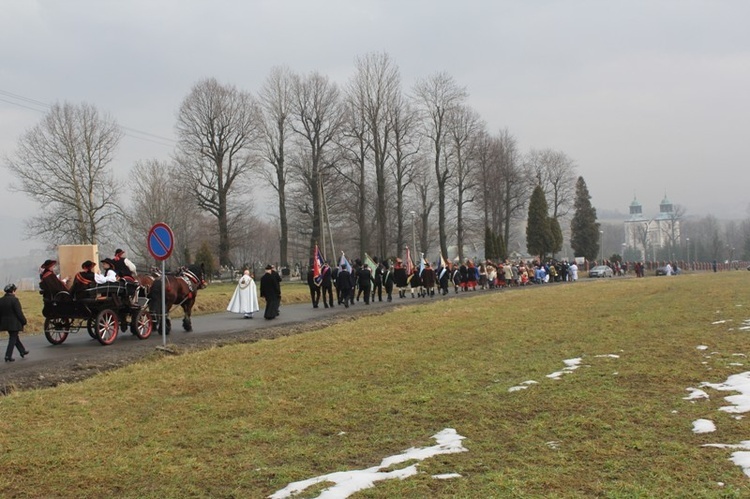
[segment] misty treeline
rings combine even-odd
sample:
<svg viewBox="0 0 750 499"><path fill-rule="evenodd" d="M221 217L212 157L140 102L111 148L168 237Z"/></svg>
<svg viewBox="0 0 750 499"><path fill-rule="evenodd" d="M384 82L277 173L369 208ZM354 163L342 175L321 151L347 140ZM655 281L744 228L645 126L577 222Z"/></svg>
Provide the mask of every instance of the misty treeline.
<svg viewBox="0 0 750 499"><path fill-rule="evenodd" d="M105 252L116 246L128 246L134 259L150 262L144 237L155 222L166 222L176 234L172 264L184 264L199 258L234 268L259 262L306 263L316 243L332 262L344 251L351 256L403 256L406 245L433 261L440 254L447 258L484 258L483 249L491 246L494 259L528 251L526 222L532 191L540 187L555 234L550 254L567 247L578 178L574 161L563 152L550 149L521 150L509 129L489 130L479 111L468 104L469 92L447 73L437 72L404 89L399 69L387 53L372 53L357 58L350 79L340 85L318 72L299 74L286 67L273 68L259 89L244 89L209 78L196 82L176 112L177 145L168 158L145 158L134 164L126 179L117 180L111 168L123 133L115 119L86 104L55 104L41 122L21 136L16 153L5 161L17 182L14 186L41 204L40 212L28 220L28 234L52 245L97 243ZM705 223L696 221L691 243L704 252L730 246L747 250L750 230L745 221L740 226L698 230ZM595 255L600 241L590 241Z"/></svg>

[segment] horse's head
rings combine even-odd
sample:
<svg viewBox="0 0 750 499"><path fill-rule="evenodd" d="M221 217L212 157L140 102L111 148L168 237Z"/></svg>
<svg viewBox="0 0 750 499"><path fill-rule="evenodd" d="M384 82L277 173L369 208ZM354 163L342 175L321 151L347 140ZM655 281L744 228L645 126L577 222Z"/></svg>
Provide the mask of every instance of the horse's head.
<svg viewBox="0 0 750 499"><path fill-rule="evenodd" d="M203 264L197 265L198 264L193 264L181 268L179 274L184 276L190 279L197 287L197 289L202 289L206 287L207 283L205 279L205 268Z"/></svg>

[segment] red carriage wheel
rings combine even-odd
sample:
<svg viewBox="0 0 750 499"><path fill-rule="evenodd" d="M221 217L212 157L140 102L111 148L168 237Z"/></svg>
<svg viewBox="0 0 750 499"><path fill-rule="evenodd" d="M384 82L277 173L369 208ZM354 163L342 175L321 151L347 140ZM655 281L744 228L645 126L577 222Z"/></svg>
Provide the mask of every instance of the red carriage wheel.
<svg viewBox="0 0 750 499"><path fill-rule="evenodd" d="M69 333L69 323L62 319L45 319L44 326L44 332L45 336L50 343L54 345L62 344L67 338Z"/></svg>
<svg viewBox="0 0 750 499"><path fill-rule="evenodd" d="M96 330L95 331L99 342L104 345L108 345L114 342L117 337L119 329L119 319L116 313L110 309L103 309L98 313L95 326Z"/></svg>
<svg viewBox="0 0 750 499"><path fill-rule="evenodd" d="M141 309L137 314L130 324L131 332L140 339L147 339L151 335L153 328L153 322L150 313L146 309Z"/></svg>

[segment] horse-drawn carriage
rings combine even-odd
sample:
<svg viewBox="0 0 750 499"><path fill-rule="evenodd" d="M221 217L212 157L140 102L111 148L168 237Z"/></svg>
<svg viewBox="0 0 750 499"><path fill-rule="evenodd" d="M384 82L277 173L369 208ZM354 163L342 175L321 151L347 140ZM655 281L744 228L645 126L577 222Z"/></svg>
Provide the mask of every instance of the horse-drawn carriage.
<svg viewBox="0 0 750 499"><path fill-rule="evenodd" d="M49 342L55 345L63 343L70 333L75 333L85 327L91 337L97 339L102 345L108 345L115 341L121 328L125 330L129 326L131 333L141 339L149 338L153 329L153 322L147 306L149 297L144 297L139 284L120 281L88 288L76 296L67 291L60 291L51 296L47 294L43 297L44 303L42 313L45 318L44 329L45 336Z"/></svg>

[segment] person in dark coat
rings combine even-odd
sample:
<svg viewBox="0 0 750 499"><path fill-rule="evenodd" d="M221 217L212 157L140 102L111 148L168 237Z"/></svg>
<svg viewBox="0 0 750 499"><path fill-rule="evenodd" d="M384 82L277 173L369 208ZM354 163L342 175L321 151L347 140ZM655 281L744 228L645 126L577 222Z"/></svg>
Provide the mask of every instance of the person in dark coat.
<svg viewBox="0 0 750 499"><path fill-rule="evenodd" d="M390 302L392 301L392 292L394 287L394 283L393 272L386 260L382 264L384 269L383 274L383 285L385 289L387 297L387 301Z"/></svg>
<svg viewBox="0 0 750 499"><path fill-rule="evenodd" d="M311 299L313 308L318 308L318 304L321 296L321 289L315 281L314 273L314 269L312 267L308 270L307 277L307 281L310 292Z"/></svg>
<svg viewBox="0 0 750 499"><path fill-rule="evenodd" d="M377 294L378 301L382 303L383 279L385 268L383 263L378 261L377 257L374 257L372 261L378 265L374 271L374 280L372 294L372 298L374 302Z"/></svg>
<svg viewBox="0 0 750 499"><path fill-rule="evenodd" d="M88 259L82 265L82 270L76 274L71 284L70 291L71 295L76 299L85 298L87 295L86 290L92 287L96 286L95 279L95 274L93 270L96 264Z"/></svg>
<svg viewBox="0 0 750 499"><path fill-rule="evenodd" d="M398 289L399 293L399 298L404 298L406 294L406 290L408 283L408 276L400 258L397 258L393 271L394 286Z"/></svg>
<svg viewBox="0 0 750 499"><path fill-rule="evenodd" d="M451 268L450 263L447 263L445 267L440 270L440 273L437 277L439 284L440 290L444 296L448 294L448 288L450 280L451 272Z"/></svg>
<svg viewBox="0 0 750 499"><path fill-rule="evenodd" d="M264 318L268 320L274 319L278 316L278 312L281 299L280 281L275 272L272 265L267 265L265 271L265 272L260 281L260 296L266 300L266 307L264 313Z"/></svg>
<svg viewBox="0 0 750 499"><path fill-rule="evenodd" d="M322 279L321 287L322 293L322 297L325 308L333 308L333 294L332 290L333 286L332 281L332 272L330 266L326 262L321 269Z"/></svg>
<svg viewBox="0 0 750 499"><path fill-rule="evenodd" d="M425 266L421 273L421 277L423 289L423 296L434 296L436 281L435 271L431 267L429 261Z"/></svg>
<svg viewBox="0 0 750 499"><path fill-rule="evenodd" d="M22 358L30 353L23 345L19 337L19 333L27 323L19 299L15 296L16 286L13 284L8 284L4 289L5 295L0 300L0 331L7 331L9 335L9 340L5 355L4 362L14 362L13 354L14 348L17 348Z"/></svg>
<svg viewBox="0 0 750 499"><path fill-rule="evenodd" d="M350 272L347 271L346 267L341 266L339 270L336 281L336 285L340 298L342 304L348 309L352 294L353 297Z"/></svg>
<svg viewBox="0 0 750 499"><path fill-rule="evenodd" d="M364 303L369 306L372 281L372 273L367 264L364 264L358 272L357 279L359 292L358 293L358 300L359 298L359 294L364 293Z"/></svg>
<svg viewBox="0 0 750 499"><path fill-rule="evenodd" d="M115 252L114 260L112 260L114 265L114 269L118 277L125 280L125 281L134 282L135 278L128 259L126 258L124 250L118 248Z"/></svg>
<svg viewBox="0 0 750 499"><path fill-rule="evenodd" d="M65 282L58 278L54 271L54 267L58 262L55 260L48 259L40 266L40 277L39 290L45 300L51 300L58 292L69 291Z"/></svg>

